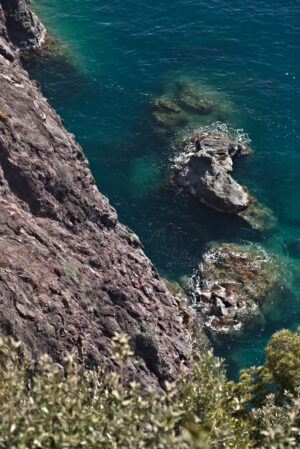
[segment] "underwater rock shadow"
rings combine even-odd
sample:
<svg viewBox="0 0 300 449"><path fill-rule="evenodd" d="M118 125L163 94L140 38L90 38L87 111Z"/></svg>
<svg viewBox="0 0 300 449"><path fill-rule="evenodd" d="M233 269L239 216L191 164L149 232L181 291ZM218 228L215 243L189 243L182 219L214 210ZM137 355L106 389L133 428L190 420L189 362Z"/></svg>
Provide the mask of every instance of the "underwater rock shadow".
<svg viewBox="0 0 300 449"><path fill-rule="evenodd" d="M22 64L24 69L28 71L30 78L38 81L44 94L50 101L54 101L56 109L63 110L72 105L77 94L83 90L92 89L95 91L95 96L102 96L103 92L99 83L92 79L81 71L74 62L74 54L71 47L62 43L53 37L49 37L45 45L41 49L34 53L26 54L22 54Z"/></svg>

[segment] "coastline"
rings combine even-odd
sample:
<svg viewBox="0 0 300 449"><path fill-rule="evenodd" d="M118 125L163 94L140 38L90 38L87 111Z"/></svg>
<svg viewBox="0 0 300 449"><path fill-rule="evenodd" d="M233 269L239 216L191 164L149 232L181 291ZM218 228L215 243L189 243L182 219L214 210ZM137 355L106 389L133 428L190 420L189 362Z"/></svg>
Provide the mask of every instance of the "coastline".
<svg viewBox="0 0 300 449"><path fill-rule="evenodd" d="M67 353L74 353L78 361L89 368L101 365L111 369L115 368L111 355L112 338L115 332L126 332L130 337L134 356L128 359L125 371L128 379L138 379L159 389L166 380L174 380L187 361L191 338L175 301L144 252L138 237L118 221L116 212L97 188L82 149L64 127L61 119L42 95L36 82L30 80L21 66L18 54L11 43L5 25L4 15L0 14L1 35L0 40L0 74L3 92L0 102L0 178L1 198L0 245L2 253L0 268L1 315L0 328L2 336L11 335L23 342L30 356L35 360L45 352L59 363ZM38 31L42 27L36 23Z"/></svg>

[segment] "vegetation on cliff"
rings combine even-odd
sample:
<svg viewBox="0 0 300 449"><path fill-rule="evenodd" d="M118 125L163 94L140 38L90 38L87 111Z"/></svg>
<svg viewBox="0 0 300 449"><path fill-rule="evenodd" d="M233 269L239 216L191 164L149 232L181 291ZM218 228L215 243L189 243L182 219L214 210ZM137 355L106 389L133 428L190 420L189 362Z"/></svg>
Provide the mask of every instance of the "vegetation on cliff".
<svg viewBox="0 0 300 449"><path fill-rule="evenodd" d="M287 449L300 447L300 397L299 382L300 368L299 363L300 329L294 334L285 330L278 332L273 336L266 349L266 361L265 366L242 372L239 383L227 381L223 363L209 352L193 355L191 373L183 373L176 383L166 385L166 395L153 390L143 391L137 383L127 384L122 368L124 361L131 353L128 338L124 333L114 338L114 359L120 365L119 373L108 373L102 370L88 371L76 364L72 355L66 359L64 368L54 363L46 355L41 359L33 373L20 344L9 339L0 342L0 406L1 410L0 431L0 449L51 448L82 448L139 449L149 448L170 449L203 449L236 448ZM257 396L263 389L273 391L273 393Z"/></svg>

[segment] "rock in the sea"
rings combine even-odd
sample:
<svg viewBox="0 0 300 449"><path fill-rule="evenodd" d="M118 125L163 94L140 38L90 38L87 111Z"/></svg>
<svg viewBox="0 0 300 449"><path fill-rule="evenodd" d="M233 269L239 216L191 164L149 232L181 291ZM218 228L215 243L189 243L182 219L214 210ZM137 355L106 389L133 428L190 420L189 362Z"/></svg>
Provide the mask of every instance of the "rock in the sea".
<svg viewBox="0 0 300 449"><path fill-rule="evenodd" d="M74 353L80 362L89 367L101 366L110 369L116 368L112 359L112 337L117 332L126 332L130 337L134 356L126 360L125 373L126 379L135 379L145 384L160 387L165 380L174 380L185 363L189 349L189 335L175 301L144 252L138 237L129 229L118 221L116 212L97 188L82 150L65 128L61 119L42 95L36 83L31 81L22 67L14 45L35 45L41 35L34 19L30 19L31 29L27 29L30 14L27 1L0 0L0 82L1 86L0 107L0 336L10 335L24 342L29 355L34 359L45 353L51 355L55 362L61 363L66 353Z"/></svg>
<svg viewBox="0 0 300 449"><path fill-rule="evenodd" d="M186 140L183 154L175 170L174 183L189 189L192 194L197 196L203 203L217 210L232 213L237 213L245 209L249 204L250 198L248 193L244 187L240 185L232 178L231 173L233 169L233 157L237 155L242 155L247 154L251 151L247 147L238 141L222 135L196 135Z"/></svg>
<svg viewBox="0 0 300 449"><path fill-rule="evenodd" d="M197 316L196 312L194 308L190 307L190 301L188 297L188 293L191 288L193 284L193 279L192 281L190 277L184 280L180 277L179 282L167 280L165 279L164 281L169 291L175 299L177 303L182 316L184 325L188 328L193 338L194 343L193 347L199 350L207 350L210 346L210 342L202 324L200 322ZM187 281L188 285L184 283Z"/></svg>
<svg viewBox="0 0 300 449"><path fill-rule="evenodd" d="M223 212L235 214L239 216L247 222L253 229L263 231L271 229L277 223L271 210L261 204L251 195L246 187L242 186L233 179L232 175L234 158L238 156L245 156L252 153L251 149L237 139L232 139L226 135L218 134L204 134L198 133L186 139L183 146L183 150L177 160L171 179L174 184L187 189L202 202L208 206Z"/></svg>
<svg viewBox="0 0 300 449"><path fill-rule="evenodd" d="M33 62L40 63L41 59L45 60L48 58L53 62L57 64L61 63L63 64L67 63L75 65L77 56L73 48L69 45L60 41L56 38L52 36L47 33L44 40L40 46L34 52L29 46L29 49L23 49L21 53L22 63L30 61L31 63Z"/></svg>
<svg viewBox="0 0 300 449"><path fill-rule="evenodd" d="M204 255L202 263L199 265L197 274L193 277L193 294L195 307L200 310L205 325L210 332L234 334L244 327L257 325L263 318L263 311L264 307L278 286L279 264L275 257L268 254L260 248L239 246L232 244L224 244L220 245L212 245Z"/></svg>
<svg viewBox="0 0 300 449"><path fill-rule="evenodd" d="M171 102L165 99L161 98L156 100L153 104L153 117L156 122L158 126L171 127L179 123L184 120L184 113L182 109L174 103Z"/></svg>
<svg viewBox="0 0 300 449"><path fill-rule="evenodd" d="M250 200L247 208L239 212L238 215L240 217L253 229L257 231L267 232L275 228L277 224L277 219L274 215L272 210L266 206L262 204L254 197L248 191L245 187L246 190L249 194Z"/></svg>

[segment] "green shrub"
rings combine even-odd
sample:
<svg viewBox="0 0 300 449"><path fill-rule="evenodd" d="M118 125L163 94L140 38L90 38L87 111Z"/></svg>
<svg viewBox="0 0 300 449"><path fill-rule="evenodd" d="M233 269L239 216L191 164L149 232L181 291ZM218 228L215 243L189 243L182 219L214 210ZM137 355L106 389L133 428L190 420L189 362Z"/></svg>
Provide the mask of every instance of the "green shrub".
<svg viewBox="0 0 300 449"><path fill-rule="evenodd" d="M274 334L271 339L266 348L266 369L279 392L282 393L286 390L294 392L296 388L300 386L300 326L294 334L288 330L282 330Z"/></svg>
<svg viewBox="0 0 300 449"><path fill-rule="evenodd" d="M288 330L282 330L275 333L271 338L265 349L266 361L264 365L259 367L255 367L241 372L240 383L241 390L248 389L251 401L254 405L259 406L263 404L270 393L274 392L277 402L283 399L285 401L284 397L286 391L295 394L298 387L300 387L300 326L294 334Z"/></svg>
<svg viewBox="0 0 300 449"><path fill-rule="evenodd" d="M136 382L125 386L123 380L123 362L131 353L127 336L122 334L114 338L114 358L120 368L118 373L106 373L102 371L88 371L79 366L71 356L65 359L64 369L45 356L41 358L33 376L20 344L8 339L0 342L0 449L77 449L81 448L136 449L230 449L244 449L254 447L262 449L295 448L299 434L299 399L291 394L281 406L276 405L270 396L263 407L250 411L248 404L252 392L250 384L242 380L239 384L227 381L222 362L209 352L196 355L191 362L192 368L190 373L183 376L174 384L166 384L166 393L162 394L152 390L142 390Z"/></svg>

